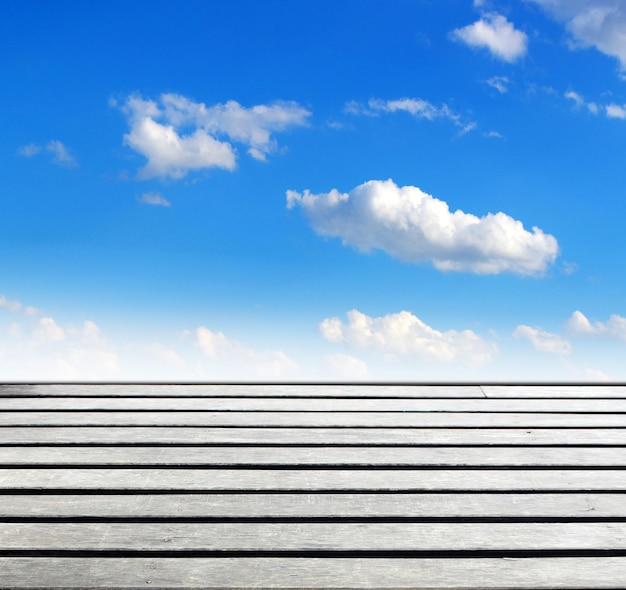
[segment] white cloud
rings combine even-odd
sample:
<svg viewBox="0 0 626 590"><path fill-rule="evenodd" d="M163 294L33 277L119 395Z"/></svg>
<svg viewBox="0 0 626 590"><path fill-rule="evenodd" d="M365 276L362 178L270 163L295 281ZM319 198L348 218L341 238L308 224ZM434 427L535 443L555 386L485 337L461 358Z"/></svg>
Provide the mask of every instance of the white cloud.
<svg viewBox="0 0 626 590"><path fill-rule="evenodd" d="M207 357L217 360L220 366L215 368L221 374L235 375L246 378L280 378L293 373L297 370L297 364L281 350L264 350L258 351L237 340L226 337L224 333L212 331L203 326L201 326L195 330L195 339L196 343Z"/></svg>
<svg viewBox="0 0 626 590"><path fill-rule="evenodd" d="M5 295L0 295L0 309L4 309L10 312L15 313L20 313L31 317L40 314L39 310L35 307L23 305L20 301L16 300L9 300Z"/></svg>
<svg viewBox="0 0 626 590"><path fill-rule="evenodd" d="M380 353L403 356L415 356L445 362L463 361L473 365L490 361L497 351L497 346L486 341L471 330L458 331L452 330L441 332L427 325L413 314L407 311L375 318L353 309L347 313L348 322L344 323L338 318L329 318L322 321L319 326L320 332L324 338L333 343L342 343L350 347L360 349L370 349Z"/></svg>
<svg viewBox="0 0 626 590"><path fill-rule="evenodd" d="M495 76L485 81L488 85L494 88L499 92L503 94L507 92L508 90L509 79L504 76Z"/></svg>
<svg viewBox="0 0 626 590"><path fill-rule="evenodd" d="M150 353L160 361L170 365L181 367L184 367L186 364L183 358L173 349L157 343L153 343L149 348Z"/></svg>
<svg viewBox="0 0 626 590"><path fill-rule="evenodd" d="M578 109L584 106L587 110L593 114L598 114L599 110L598 105L593 102L588 102L578 93L574 91L567 91L564 96L570 100L574 101L576 109Z"/></svg>
<svg viewBox="0 0 626 590"><path fill-rule="evenodd" d="M564 23L567 29L579 46L586 47L594 47L604 54L618 59L622 70L626 70L626 3L622 0L533 0L544 8L559 21Z"/></svg>
<svg viewBox="0 0 626 590"><path fill-rule="evenodd" d="M452 38L463 42L473 48L485 47L496 57L508 62L513 62L526 54L528 38L525 33L515 28L504 16L490 12L473 24L451 31Z"/></svg>
<svg viewBox="0 0 626 590"><path fill-rule="evenodd" d="M430 260L437 269L444 271L466 271L481 274L493 274L511 272L527 275L539 275L556 259L558 252L557 240L534 226L531 233L518 221L501 212L480 217L460 211L450 212L448 204L412 186L399 187L391 180L366 182L346 194L334 189L328 193L312 194L307 190L302 194L291 190L287 191L287 208L302 207L314 231L323 236L341 238L344 244L354 247L363 252L378 248L401 260L416 263Z"/></svg>
<svg viewBox="0 0 626 590"><path fill-rule="evenodd" d="M621 106L615 104L611 104L606 106L606 113L607 117L611 118L626 119L626 105Z"/></svg>
<svg viewBox="0 0 626 590"><path fill-rule="evenodd" d="M455 125L467 128L467 130L473 129L477 125L474 123L463 123L460 115L452 110L446 105L437 106L427 101L420 98L406 98L387 100L375 98L370 99L366 105L356 101L352 101L346 104L344 112L355 115L364 115L372 117L378 116L382 113L390 113L405 112L416 118L432 121L436 119L446 119L452 121Z"/></svg>
<svg viewBox="0 0 626 590"><path fill-rule="evenodd" d="M615 314L611 315L607 322L595 322L592 324L584 314L577 309L568 320L567 325L572 332L579 335L590 335L594 336L601 335L606 335L626 340L626 318Z"/></svg>
<svg viewBox="0 0 626 590"><path fill-rule="evenodd" d="M514 338L525 338L529 340L534 348L541 352L545 352L561 354L568 354L572 351L570 343L564 340L558 335L543 330L539 328L535 328L525 325L519 325L513 332Z"/></svg>
<svg viewBox="0 0 626 590"><path fill-rule="evenodd" d="M39 321L38 326L33 334L37 341L43 343L53 341L61 341L65 339L65 331L57 324L53 318L49 317L42 317Z"/></svg>
<svg viewBox="0 0 626 590"><path fill-rule="evenodd" d="M170 207L171 203L164 197L160 193L156 192L150 192L142 194L138 201L143 204L158 206Z"/></svg>
<svg viewBox="0 0 626 590"><path fill-rule="evenodd" d="M124 143L148 159L148 163L139 171L140 178L166 177L181 178L190 171L215 167L232 170L236 167L236 152L230 142L236 142L247 146L250 155L259 160L265 160L267 155L276 150L276 142L272 134L290 127L306 125L310 112L294 102L278 102L246 108L234 101L207 107L204 103L198 103L178 94L162 94L159 103L134 96L129 97L122 109L128 117L130 132L124 136Z"/></svg>
<svg viewBox="0 0 626 590"><path fill-rule="evenodd" d="M351 355L342 353L324 356L330 375L341 380L366 380L369 376L369 372L367 363Z"/></svg>
<svg viewBox="0 0 626 590"><path fill-rule="evenodd" d="M79 166L76 160L65 145L61 141L53 140L46 145L46 150L53 155L53 162L58 165L72 168Z"/></svg>
<svg viewBox="0 0 626 590"><path fill-rule="evenodd" d="M18 148L18 155L29 158L37 154L41 151L41 146L31 143Z"/></svg>

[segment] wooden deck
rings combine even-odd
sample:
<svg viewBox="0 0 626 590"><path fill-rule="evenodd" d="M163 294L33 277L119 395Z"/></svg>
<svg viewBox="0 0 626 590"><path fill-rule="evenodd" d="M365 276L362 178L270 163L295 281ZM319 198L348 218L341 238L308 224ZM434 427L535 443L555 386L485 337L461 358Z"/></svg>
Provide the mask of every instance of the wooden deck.
<svg viewBox="0 0 626 590"><path fill-rule="evenodd" d="M0 588L404 588L559 589L626 588L626 386L185 385L0 385Z"/></svg>

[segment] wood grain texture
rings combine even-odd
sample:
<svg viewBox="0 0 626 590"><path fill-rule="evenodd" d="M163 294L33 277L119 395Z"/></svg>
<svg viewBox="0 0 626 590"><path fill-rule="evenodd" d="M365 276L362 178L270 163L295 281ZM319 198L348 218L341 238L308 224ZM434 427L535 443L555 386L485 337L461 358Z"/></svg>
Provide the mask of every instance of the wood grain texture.
<svg viewBox="0 0 626 590"><path fill-rule="evenodd" d="M583 590L619 588L626 578L626 557L608 557L604 558L440 559L270 559L178 559L174 558L150 559L74 559L0 558L0 587L7 589L22 588L170 588L203 589L278 588L284 589L361 588L367 589L394 588L467 590L471 589L526 590L530 588Z"/></svg>
<svg viewBox="0 0 626 590"><path fill-rule="evenodd" d="M27 384L0 386L0 588L130 589L135 588L450 588L462 589L623 588L626 574L626 386L449 385L261 385Z"/></svg>

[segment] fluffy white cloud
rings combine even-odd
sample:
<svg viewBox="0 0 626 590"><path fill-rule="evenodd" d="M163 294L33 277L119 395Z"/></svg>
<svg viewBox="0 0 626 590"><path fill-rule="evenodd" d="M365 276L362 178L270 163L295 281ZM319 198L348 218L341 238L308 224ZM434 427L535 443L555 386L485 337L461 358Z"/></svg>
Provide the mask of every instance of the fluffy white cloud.
<svg viewBox="0 0 626 590"><path fill-rule="evenodd" d="M543 330L539 328L535 328L525 325L519 325L513 332L514 338L525 338L529 340L534 348L541 352L545 352L561 354L568 354L572 351L570 343L564 340L558 335Z"/></svg>
<svg viewBox="0 0 626 590"><path fill-rule="evenodd" d="M606 113L607 117L611 118L626 119L626 105L621 106L615 104L611 104L606 106Z"/></svg>
<svg viewBox="0 0 626 590"><path fill-rule="evenodd" d="M173 349L157 343L153 343L149 348L150 353L160 361L170 365L181 367L184 367L186 364L183 358Z"/></svg>
<svg viewBox="0 0 626 590"><path fill-rule="evenodd" d="M588 47L594 47L601 52L619 60L622 70L626 70L626 3L622 0L532 0L542 6L557 20L564 23L567 29L579 46Z"/></svg>
<svg viewBox="0 0 626 590"><path fill-rule="evenodd" d="M49 317L42 317L39 321L38 326L33 334L38 342L61 341L65 339L65 331L57 324L53 318Z"/></svg>
<svg viewBox="0 0 626 590"><path fill-rule="evenodd" d="M607 322L595 322L592 324L584 314L577 309L568 320L567 325L572 332L581 335L606 335L626 340L626 318L615 314L611 315Z"/></svg>
<svg viewBox="0 0 626 590"><path fill-rule="evenodd" d="M501 212L480 217L459 210L451 212L447 204L413 186L398 187L392 180L366 182L346 194L334 189L328 193L312 194L307 190L302 194L291 190L287 192L287 208L298 206L303 208L313 229L320 235L341 238L343 243L366 253L374 248L383 250L393 257L415 263L430 260L437 269L444 271L466 271L482 274L495 274L507 271L527 275L539 275L557 258L558 246L556 239L534 226L531 233L518 221Z"/></svg>
<svg viewBox="0 0 626 590"><path fill-rule="evenodd" d="M410 312L405 311L380 317L371 317L357 310L353 310L347 313L347 323L342 322L339 318L329 318L322 321L319 326L320 333L329 342L342 343L350 347L360 349L370 349L380 353L403 356L415 356L445 362L463 361L472 364L479 364L491 360L497 350L496 346L486 341L471 330L458 331L452 330L441 332L432 328Z"/></svg>
<svg viewBox="0 0 626 590"><path fill-rule="evenodd" d="M138 201L143 204L158 206L170 207L171 203L164 197L160 193L156 192L150 192L142 194Z"/></svg>
<svg viewBox="0 0 626 590"><path fill-rule="evenodd" d="M565 93L565 97L573 101L574 101L576 108L586 107L588 111L594 114L598 114L599 110L598 105L593 102L588 102L578 93L574 91L569 91Z"/></svg>
<svg viewBox="0 0 626 590"><path fill-rule="evenodd" d="M129 97L122 109L128 117L130 132L124 136L124 143L148 159L148 163L138 172L141 178L167 176L180 179L190 171L215 167L232 170L236 167L236 152L230 142L240 143L248 147L248 152L256 159L265 160L266 156L277 148L272 134L290 127L306 125L310 112L294 102L278 102L246 108L234 101L207 107L204 103L198 103L178 94L162 94L159 101L145 100L137 96Z"/></svg>
<svg viewBox="0 0 626 590"><path fill-rule="evenodd" d="M525 33L515 28L504 16L490 12L474 23L465 27L453 30L451 34L453 38L475 48L486 48L496 57L508 62L513 62L526 54L528 38Z"/></svg>
<svg viewBox="0 0 626 590"><path fill-rule="evenodd" d="M298 365L281 350L264 350L258 351L237 340L227 338L224 333L212 331L201 325L195 332L195 341L206 356L219 361L219 373L229 373L231 380L233 375L239 375L245 378L257 377L266 378L280 378L294 373Z"/></svg>

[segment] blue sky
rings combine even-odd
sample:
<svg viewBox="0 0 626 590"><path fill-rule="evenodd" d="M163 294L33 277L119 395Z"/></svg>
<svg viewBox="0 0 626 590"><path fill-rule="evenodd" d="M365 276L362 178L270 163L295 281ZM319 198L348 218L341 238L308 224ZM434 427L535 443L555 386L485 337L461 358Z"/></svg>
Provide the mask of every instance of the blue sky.
<svg viewBox="0 0 626 590"><path fill-rule="evenodd" d="M0 45L4 134L0 229L0 380L355 381L626 380L626 251L624 247L626 131L626 0L396 0L391 4L373 0L182 2L25 2L2 6Z"/></svg>

